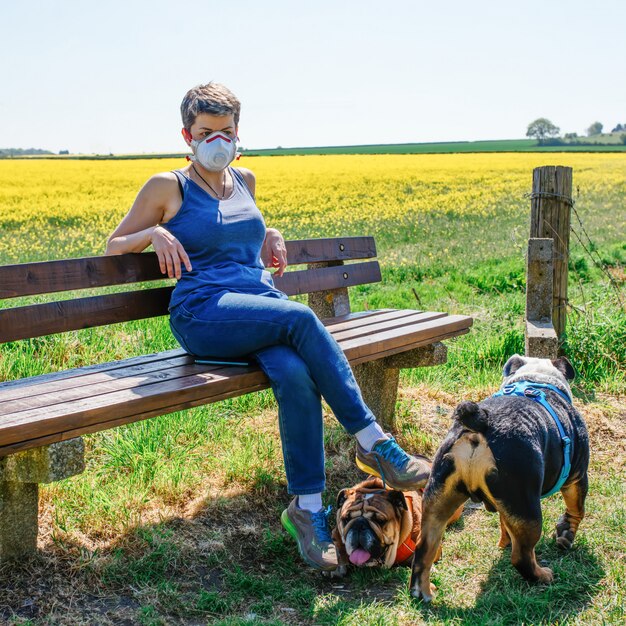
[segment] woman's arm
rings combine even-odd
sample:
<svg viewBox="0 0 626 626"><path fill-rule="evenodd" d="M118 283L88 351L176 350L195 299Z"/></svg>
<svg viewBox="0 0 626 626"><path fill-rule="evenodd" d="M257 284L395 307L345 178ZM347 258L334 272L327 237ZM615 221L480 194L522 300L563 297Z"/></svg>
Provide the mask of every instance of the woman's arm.
<svg viewBox="0 0 626 626"><path fill-rule="evenodd" d="M172 181L167 174L157 174L149 179L139 192L129 211L108 239L105 255L114 254L121 254L129 252L141 252L151 244L151 235L163 218Z"/></svg>
<svg viewBox="0 0 626 626"><path fill-rule="evenodd" d="M285 241L281 233L276 229L268 227L261 254L262 261L266 267L272 267L277 268L275 275L282 276L287 266L287 261ZM253 197L255 197L256 182L254 173L250 170L246 168L238 168L242 175Z"/></svg>
<svg viewBox="0 0 626 626"><path fill-rule="evenodd" d="M111 255L142 251L152 244L158 257L162 273L167 272L169 277L181 278L180 262L184 262L187 270L191 272L191 264L187 255L179 241L168 231L159 225L168 206L177 202L180 204L180 196L174 174L164 173L155 175L147 181L138 194L130 210L108 239L104 255Z"/></svg>
<svg viewBox="0 0 626 626"><path fill-rule="evenodd" d="M158 226L155 225L139 231L125 235L119 235L115 237L111 236L108 241L104 255L110 255L121 254L129 252L141 252L152 243L152 235Z"/></svg>

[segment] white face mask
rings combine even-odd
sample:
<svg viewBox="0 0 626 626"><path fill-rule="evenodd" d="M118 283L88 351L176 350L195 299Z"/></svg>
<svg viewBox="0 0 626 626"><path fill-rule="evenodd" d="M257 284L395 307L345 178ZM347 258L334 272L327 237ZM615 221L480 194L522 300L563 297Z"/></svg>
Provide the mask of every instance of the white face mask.
<svg viewBox="0 0 626 626"><path fill-rule="evenodd" d="M210 171L220 171L226 168L234 159L240 156L237 150L236 140L218 131L216 131L200 140L191 140L190 144L193 151L193 155L188 157L189 160L198 162L201 166Z"/></svg>

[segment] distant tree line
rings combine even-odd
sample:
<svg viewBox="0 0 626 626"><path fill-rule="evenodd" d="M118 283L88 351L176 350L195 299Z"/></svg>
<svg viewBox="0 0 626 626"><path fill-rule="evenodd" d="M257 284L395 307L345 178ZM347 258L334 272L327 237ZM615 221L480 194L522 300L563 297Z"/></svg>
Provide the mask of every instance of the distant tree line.
<svg viewBox="0 0 626 626"><path fill-rule="evenodd" d="M562 138L560 135L560 128L546 118L538 118L528 125L526 136L537 139L539 145L560 145L568 143L573 143L581 145L596 145L602 142L594 141L585 141L578 137L577 133L565 133ZM596 121L589 126L586 131L588 139L602 135L603 125L600 121ZM618 123L611 132L611 134L618 133L626 130L626 124ZM619 136L622 143L626 145L626 131Z"/></svg>
<svg viewBox="0 0 626 626"><path fill-rule="evenodd" d="M30 149L12 148L6 148L4 149L0 149L0 158L9 158L14 156L35 155L45 155L54 154L53 152L41 149L29 148Z"/></svg>

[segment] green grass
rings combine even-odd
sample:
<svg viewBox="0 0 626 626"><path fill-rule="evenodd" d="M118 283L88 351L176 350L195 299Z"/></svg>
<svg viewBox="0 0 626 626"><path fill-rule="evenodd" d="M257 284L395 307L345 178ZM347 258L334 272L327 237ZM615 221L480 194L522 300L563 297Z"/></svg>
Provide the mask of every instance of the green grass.
<svg viewBox="0 0 626 626"><path fill-rule="evenodd" d="M626 452L626 314L607 278L574 240L570 263L570 301L566 349L580 374L573 391L589 426L592 450L591 487L584 521L571 554L559 553L549 535L563 505L557 496L544 501L544 535L536 551L556 572L552 587L528 586L511 566L509 552L497 549L498 519L481 509L467 508L463 519L446 534L443 559L432 576L439 590L431 608L412 601L407 592L408 570L356 571L342 581L328 580L303 565L292 540L280 526L279 515L288 502L276 420L276 404L270 390L156 418L86 437L88 468L83 474L42 488L42 551L34 559L0 566L0 623L15 624L405 624L623 624L625 617L624 537L626 526L623 459ZM461 398L481 399L499 384L502 365L512 353L523 352L524 266L527 209L521 202L479 217L439 214L420 217L420 228L411 230L397 224L374 224L383 275L382 283L357 287L351 294L353 308L406 307L471 314L476 322L470 334L449 342L449 361L443 367L403 370L397 409L397 437L406 448L432 454L447 430L452 410ZM10 379L178 347L163 317L12 343L0 347L0 379ZM594 252L621 285L626 264L626 239L615 219L615 201L600 196L587 199L580 213L596 247ZM354 445L325 406L328 488L325 497L330 504L339 489L362 479L353 463ZM291 232L292 239L308 234Z"/></svg>
<svg viewBox="0 0 626 626"><path fill-rule="evenodd" d="M570 315L568 347L582 376L574 391L579 398L600 394L587 408L595 456L587 516L572 554L561 555L548 537L562 506L556 497L545 502L545 534L537 553L553 567L558 581L550 588L529 586L510 565L508 554L497 549L497 519L483 510L468 510L461 524L447 534L443 562L435 568L434 581L439 590L432 608L416 604L407 595L408 570L357 571L344 581L328 581L303 566L292 540L280 527L279 514L288 501L275 419L276 406L270 390L88 436L87 472L44 488L44 501L52 505L53 517L44 522L53 534L42 555L18 567L0 568L0 584L11 586L7 602L17 625L28 609L21 606L24 597L34 593L36 579L48 581L39 601L46 618L37 614L31 623L113 623L126 617L139 624L202 623L229 624L259 623L358 624L482 624L621 623L624 617L623 537L625 528L623 469L616 458L625 447L615 424L625 405L603 400L605 392L624 394L625 317L615 306L595 267L580 267L588 300L595 302L589 313ZM403 371L397 411L399 439L405 446L432 454L445 431L453 406L460 397L478 398L498 384L502 364L512 353L523 351L523 259L513 257L442 268L438 265L384 269L383 286L364 286L353 293L354 307L415 306L415 296L406 281L410 279L424 307L470 312L477 318L472 333L449 343L449 363L442 367ZM72 346L91 346L95 354L78 350L76 359L111 357L116 334L124 331L127 343L118 345L116 355L175 347L162 320L155 319L121 325L111 332L110 343L97 341L95 329L77 332L77 339L20 342L23 367L33 368L33 353L52 358L49 368L62 367L61 357ZM329 503L338 489L361 478L351 462L353 444L326 409L326 438ZM598 249L609 259L623 259L623 246L607 245ZM67 606L65 599L76 585L81 599ZM572 290L575 295L579 275L572 269Z"/></svg>

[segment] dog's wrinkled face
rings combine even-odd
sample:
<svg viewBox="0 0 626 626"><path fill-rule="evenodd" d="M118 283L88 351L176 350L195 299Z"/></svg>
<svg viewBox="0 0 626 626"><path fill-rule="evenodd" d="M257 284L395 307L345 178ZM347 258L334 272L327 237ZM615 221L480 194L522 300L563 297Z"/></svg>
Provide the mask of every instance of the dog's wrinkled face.
<svg viewBox="0 0 626 626"><path fill-rule="evenodd" d="M373 481L367 485L361 485L358 489L352 488L343 489L337 496L337 529L342 537L349 560L353 565L372 567L380 566L391 567L395 561L399 540L409 532L410 521L406 501L402 492L384 489L381 482L379 489L378 481Z"/></svg>
<svg viewBox="0 0 626 626"><path fill-rule="evenodd" d="M541 383L552 384L563 391L572 399L569 381L573 380L575 376L575 372L569 360L565 357L561 357L555 360L527 357L516 354L509 358L503 369L504 384L508 384L521 380L528 380Z"/></svg>

